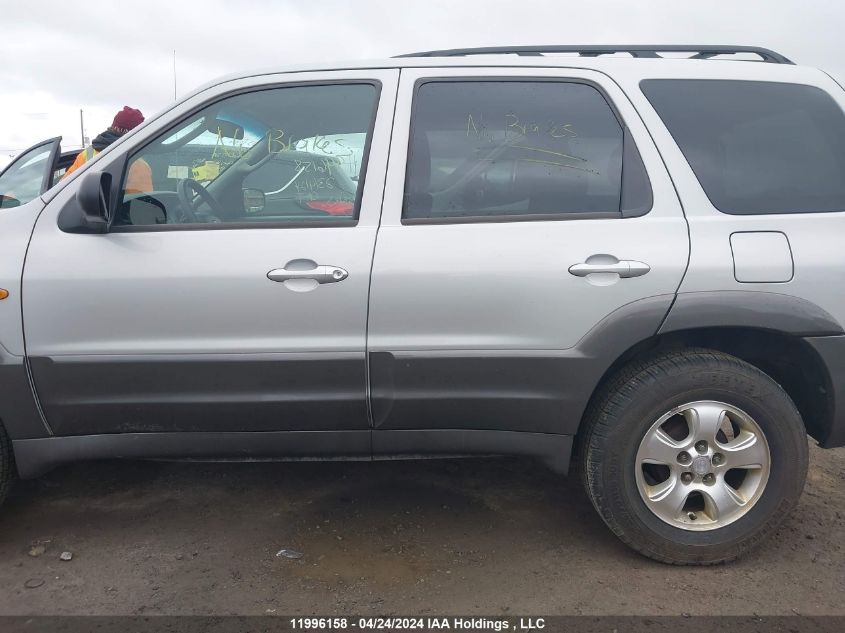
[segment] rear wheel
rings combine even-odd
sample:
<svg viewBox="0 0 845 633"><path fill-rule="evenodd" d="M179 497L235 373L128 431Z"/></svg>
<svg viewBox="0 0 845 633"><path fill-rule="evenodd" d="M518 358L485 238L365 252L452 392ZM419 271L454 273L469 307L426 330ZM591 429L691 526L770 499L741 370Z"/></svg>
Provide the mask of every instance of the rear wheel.
<svg viewBox="0 0 845 633"><path fill-rule="evenodd" d="M583 464L587 492L606 523L624 542L649 557L673 564L713 564L735 559L770 534L796 504L804 485L808 460L807 440L802 420L790 398L775 381L755 367L727 354L699 348L661 354L628 366L605 386L591 407L582 438Z"/></svg>

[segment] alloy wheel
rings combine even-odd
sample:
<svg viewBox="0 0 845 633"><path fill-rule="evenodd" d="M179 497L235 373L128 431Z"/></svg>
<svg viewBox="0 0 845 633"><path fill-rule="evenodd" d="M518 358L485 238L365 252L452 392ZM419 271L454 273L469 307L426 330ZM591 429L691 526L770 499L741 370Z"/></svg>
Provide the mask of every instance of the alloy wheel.
<svg viewBox="0 0 845 633"><path fill-rule="evenodd" d="M751 416L736 407L717 401L698 401L676 407L659 418L647 431L641 442L636 455L636 480L640 494L645 504L658 518L675 527L698 531L717 529L734 522L746 514L760 498L768 480L771 464L770 449L761 428Z"/></svg>

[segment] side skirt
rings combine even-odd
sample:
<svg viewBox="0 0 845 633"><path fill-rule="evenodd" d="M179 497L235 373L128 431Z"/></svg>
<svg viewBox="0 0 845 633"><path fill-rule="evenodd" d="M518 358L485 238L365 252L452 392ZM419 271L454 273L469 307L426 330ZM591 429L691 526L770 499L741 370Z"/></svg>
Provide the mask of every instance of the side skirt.
<svg viewBox="0 0 845 633"><path fill-rule="evenodd" d="M539 459L555 472L567 474L572 450L573 436L560 434L489 430L450 430L374 430L373 435L373 459L419 458L453 456L483 456L506 455L531 456Z"/></svg>
<svg viewBox="0 0 845 633"><path fill-rule="evenodd" d="M324 431L129 433L54 437L14 440L13 447L18 473L22 479L37 477L60 465L80 461L107 459L179 459L248 461L255 460L415 459L420 458L513 455L536 457L556 472L567 473L572 445L572 436L539 433L475 430L389 430L372 432L362 431Z"/></svg>
<svg viewBox="0 0 845 633"><path fill-rule="evenodd" d="M237 460L246 461L272 458L301 459L371 459L370 430L355 431L206 432L142 433L125 433L70 436L17 440L12 441L18 473L22 479L37 477L60 465L73 462L103 459L162 459Z"/></svg>

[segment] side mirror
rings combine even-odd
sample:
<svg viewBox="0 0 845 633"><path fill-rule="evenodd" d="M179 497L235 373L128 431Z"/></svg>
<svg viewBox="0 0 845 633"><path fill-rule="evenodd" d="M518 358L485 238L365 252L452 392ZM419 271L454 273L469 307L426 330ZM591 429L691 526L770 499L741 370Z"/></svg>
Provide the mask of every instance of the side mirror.
<svg viewBox="0 0 845 633"><path fill-rule="evenodd" d="M265 208L266 200L264 192L257 189L243 189L243 199L244 209L247 214L253 214L262 212Z"/></svg>
<svg viewBox="0 0 845 633"><path fill-rule="evenodd" d="M82 178L76 196L77 203L82 212L82 218L85 228L94 233L107 233L111 218L110 204L111 192L111 174L93 171L86 174Z"/></svg>

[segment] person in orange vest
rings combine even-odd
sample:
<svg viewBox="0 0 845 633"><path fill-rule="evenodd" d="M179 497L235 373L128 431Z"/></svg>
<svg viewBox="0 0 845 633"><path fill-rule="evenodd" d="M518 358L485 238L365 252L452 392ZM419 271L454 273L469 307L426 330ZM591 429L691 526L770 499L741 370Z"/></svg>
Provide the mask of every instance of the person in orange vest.
<svg viewBox="0 0 845 633"><path fill-rule="evenodd" d="M116 114L110 127L94 139L91 145L82 150L62 177L64 179L122 136L139 125L144 121L144 117L140 110L125 106L122 110ZM141 159L135 159L129 169L124 193L144 193L153 191L152 174L150 166Z"/></svg>

